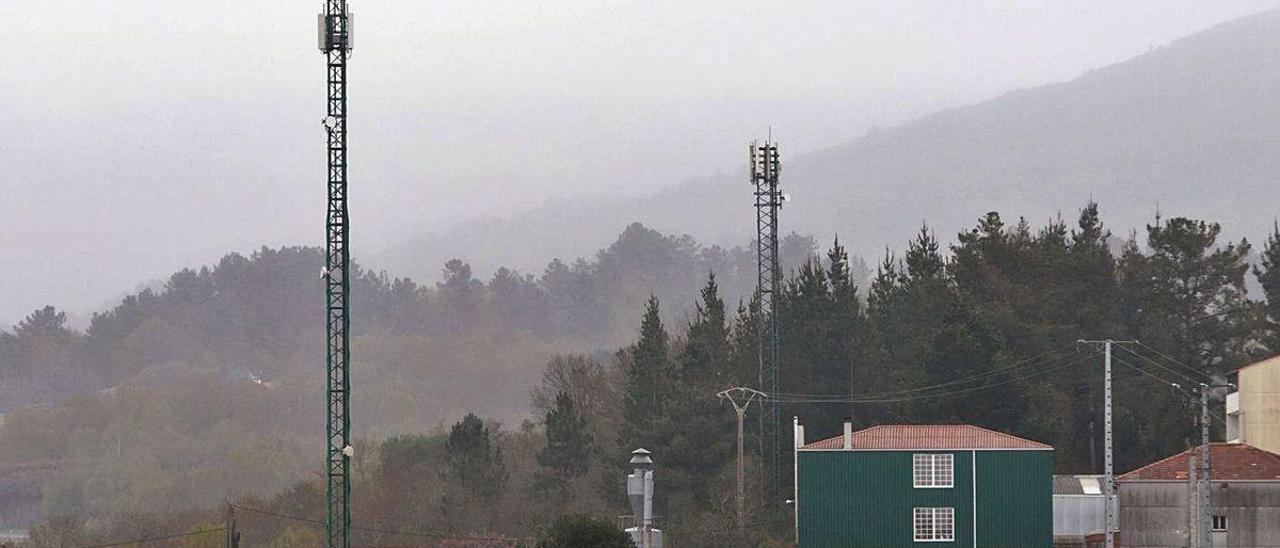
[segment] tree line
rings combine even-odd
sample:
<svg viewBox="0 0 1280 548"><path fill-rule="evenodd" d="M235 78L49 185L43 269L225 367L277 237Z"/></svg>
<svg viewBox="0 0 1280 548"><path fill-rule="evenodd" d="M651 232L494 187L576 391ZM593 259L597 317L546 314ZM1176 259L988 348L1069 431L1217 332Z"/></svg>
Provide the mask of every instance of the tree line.
<svg viewBox="0 0 1280 548"><path fill-rule="evenodd" d="M976 390L894 401L819 403L796 398L783 406L783 417L801 416L813 436L836 435L847 418L860 427L885 423L971 423L1055 445L1055 470L1066 473L1095 473L1101 456L1101 361L1073 344L1078 339L1138 339L1171 366L1219 380L1233 369L1280 347L1280 229L1271 232L1254 265L1248 240L1223 241L1219 224L1184 218L1157 219L1142 232L1118 239L1105 227L1097 204L1089 203L1071 225L1059 218L1034 229L1025 219L1011 224L992 212L945 244L926 226L899 253L887 252L871 276L863 276L839 241L790 270L778 299L783 392L795 395L877 395L977 378ZM479 412L442 426L362 442L357 449L354 498L357 521L392 530L429 529L447 534L519 536L542 529L562 514L589 514L612 520L626 512L623 478L629 453L639 446L654 452L662 526L678 546L756 545L786 539L786 512L756 489L749 495L754 527L741 539L732 524L734 414L714 393L730 386L758 386L756 324L762 312L751 294L726 298L725 273L706 267L698 287L680 300L648 292L633 317L632 341L612 351L546 353L540 379L529 381L531 417L511 429ZM1181 450L1193 433L1186 397L1137 370L1117 367L1116 452L1118 469L1130 469ZM242 504L279 514L314 517L324 510L322 481L302 481L271 496L243 495ZM306 527L262 516L245 531L280 546L305 545ZM470 309L465 296L481 286L447 275L432 298L454 311ZM418 319L405 320L403 337L421 329L458 329ZM760 458L748 456L752 485L760 485ZM1251 299L1245 288L1252 276L1262 289L1261 299ZM672 301L692 303L686 314L671 314ZM390 306L380 309L387 318L399 318ZM198 527L190 517L173 522ZM369 541L395 541L385 534Z"/></svg>

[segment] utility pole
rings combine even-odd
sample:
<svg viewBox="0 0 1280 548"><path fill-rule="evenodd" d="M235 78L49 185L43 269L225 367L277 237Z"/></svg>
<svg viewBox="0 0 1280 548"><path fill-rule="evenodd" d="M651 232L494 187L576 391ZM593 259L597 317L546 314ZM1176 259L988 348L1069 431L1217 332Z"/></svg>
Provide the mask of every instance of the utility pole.
<svg viewBox="0 0 1280 548"><path fill-rule="evenodd" d="M1195 448L1189 438L1184 441L1187 446L1188 464L1188 480L1186 494L1187 499L1186 526L1187 546L1190 548L1194 547L1196 542L1195 529L1195 525L1198 518L1194 509L1198 486L1196 468Z"/></svg>
<svg viewBox="0 0 1280 548"><path fill-rule="evenodd" d="M760 387L767 393L777 393L779 389L779 334L776 301L780 278L778 247L778 212L785 198L778 191L780 160L777 144L767 140L762 144L753 141L750 146L750 175L753 186L757 216L757 242L758 290L760 305L757 327L759 376ZM766 500L773 501L778 487L781 451L779 440L781 426L779 409L775 402L762 402L761 425L761 454L765 464Z"/></svg>
<svg viewBox="0 0 1280 548"><path fill-rule="evenodd" d="M1113 399L1112 376L1112 341L1108 339L1105 343L1105 384L1104 393L1105 405L1104 420L1105 432L1104 437L1105 455L1104 459L1106 527L1105 536L1106 548L1116 548L1114 532L1117 528L1116 510L1116 493L1113 464Z"/></svg>
<svg viewBox="0 0 1280 548"><path fill-rule="evenodd" d="M237 524L235 514L235 507L232 503L228 502L226 512L226 527L225 544L226 548L239 548L240 534L237 528Z"/></svg>
<svg viewBox="0 0 1280 548"><path fill-rule="evenodd" d="M1105 478L1104 483L1105 530L1106 548L1116 548L1115 533L1118 529L1116 487L1114 475L1113 450L1113 399L1112 376L1112 344L1131 344L1137 341L1115 341L1107 339L1099 341L1082 340L1077 342L1094 345L1101 344L1104 348L1104 471Z"/></svg>
<svg viewBox="0 0 1280 548"><path fill-rule="evenodd" d="M764 400L764 394L753 389L740 387L734 387L718 393L718 397L729 401L734 408L737 420L737 463L736 478L737 482L736 505L736 523L740 535L744 535L746 526L745 497L744 424L744 416L749 405L756 399Z"/></svg>
<svg viewBox="0 0 1280 548"><path fill-rule="evenodd" d="M1199 535L1200 541L1200 548L1212 548L1212 517L1210 451L1210 418L1208 404L1208 392L1210 387L1202 382L1200 386L1200 420L1201 440L1199 464L1200 468L1198 495L1200 503Z"/></svg>
<svg viewBox="0 0 1280 548"><path fill-rule="evenodd" d="M326 547L331 548L349 548L351 539L350 492L350 463L353 452L350 442L349 318L349 250L347 186L347 66L352 46L352 18L346 0L324 0L323 12L318 15L318 46L327 58L327 115L323 122L327 133L327 182L326 261L322 274L326 288L326 358L327 373L326 466L327 490Z"/></svg>

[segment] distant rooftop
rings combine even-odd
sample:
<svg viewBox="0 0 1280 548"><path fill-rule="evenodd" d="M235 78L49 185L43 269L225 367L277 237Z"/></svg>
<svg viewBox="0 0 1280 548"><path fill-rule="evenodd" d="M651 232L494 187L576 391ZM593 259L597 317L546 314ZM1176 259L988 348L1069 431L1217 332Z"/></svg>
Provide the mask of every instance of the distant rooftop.
<svg viewBox="0 0 1280 548"><path fill-rule="evenodd" d="M1101 487L1101 476L1093 475L1053 475L1053 495L1096 495L1101 496L1102 492Z"/></svg>
<svg viewBox="0 0 1280 548"><path fill-rule="evenodd" d="M1243 443L1210 443L1210 457L1211 479L1215 481L1258 481L1263 480L1280 481L1280 456ZM1188 477L1188 453L1193 450L1199 452L1197 448L1180 453L1129 472L1118 477L1117 481L1186 481Z"/></svg>
<svg viewBox="0 0 1280 548"><path fill-rule="evenodd" d="M1000 449L1051 450L1051 446L1012 435L970 425L879 425L852 433L852 450L913 450ZM803 445L802 450L842 449L844 444L842 435Z"/></svg>

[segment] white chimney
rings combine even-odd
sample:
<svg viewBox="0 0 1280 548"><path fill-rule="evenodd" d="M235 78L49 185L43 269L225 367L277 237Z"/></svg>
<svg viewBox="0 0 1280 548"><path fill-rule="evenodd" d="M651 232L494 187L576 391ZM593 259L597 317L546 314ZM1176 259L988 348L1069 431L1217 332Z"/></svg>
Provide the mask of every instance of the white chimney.
<svg viewBox="0 0 1280 548"><path fill-rule="evenodd" d="M805 444L805 434L804 427L799 421L798 417L793 417L794 443L796 449L802 448Z"/></svg>
<svg viewBox="0 0 1280 548"><path fill-rule="evenodd" d="M653 499L654 495L654 467L650 452L641 448L632 452L631 465L634 473L627 475L627 493L636 521L636 526L627 529L634 543L641 548L662 548L662 532L654 527Z"/></svg>
<svg viewBox="0 0 1280 548"><path fill-rule="evenodd" d="M843 450L852 450L853 428L851 420L846 419L843 424Z"/></svg>

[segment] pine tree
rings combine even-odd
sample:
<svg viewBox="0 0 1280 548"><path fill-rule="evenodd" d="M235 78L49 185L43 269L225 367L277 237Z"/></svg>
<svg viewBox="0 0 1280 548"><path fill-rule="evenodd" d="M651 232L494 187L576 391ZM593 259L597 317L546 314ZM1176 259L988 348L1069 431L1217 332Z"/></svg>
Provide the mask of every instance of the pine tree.
<svg viewBox="0 0 1280 548"><path fill-rule="evenodd" d="M547 412L545 419L547 444L537 455L537 460L540 465L553 471L552 484L562 488L568 481L586 474L590 466L589 460L593 438L589 431L588 419L579 410L574 401L568 394L561 392L555 397L555 407Z"/></svg>
<svg viewBox="0 0 1280 548"><path fill-rule="evenodd" d="M647 302L641 325L640 339L629 350L630 360L624 392L623 422L620 431L619 443L623 456L638 447L656 447L660 414L664 412L667 397L668 377L671 373L669 337L661 321L659 300L651 295Z"/></svg>
<svg viewBox="0 0 1280 548"><path fill-rule="evenodd" d="M1268 349L1272 353L1280 352L1280 223L1275 223L1273 227L1273 231L1269 236L1260 258L1260 264L1254 267L1254 273L1263 288L1263 293L1266 299L1266 334L1265 343Z"/></svg>
<svg viewBox="0 0 1280 548"><path fill-rule="evenodd" d="M865 325L863 313L858 297L858 288L852 276L848 255L837 238L828 253L828 277L830 281L832 308L831 327L828 331L830 350L833 354L833 363L843 365L846 369L843 381L847 384L847 391L851 396L859 392L858 381L861 358L860 350L863 346ZM849 416L853 419L856 414L854 409L850 409Z"/></svg>
<svg viewBox="0 0 1280 548"><path fill-rule="evenodd" d="M683 382L707 388L724 385L732 377L727 362L729 358L729 344L724 301L720 297L715 275L711 273L706 284L700 291L701 300L695 304L694 317L687 329L687 340L680 358L680 376Z"/></svg>
<svg viewBox="0 0 1280 548"><path fill-rule="evenodd" d="M1119 309L1117 305L1119 289L1116 278L1116 260L1111 251L1109 241L1112 235L1105 227L1100 217L1098 204L1091 201L1081 210L1076 229L1071 232L1067 259L1062 266L1062 294L1063 308L1073 318L1072 322L1078 329L1078 336L1090 339L1117 337Z"/></svg>
<svg viewBox="0 0 1280 548"><path fill-rule="evenodd" d="M484 498L493 498L504 492L508 478L501 449L493 445L489 428L485 426L480 418L473 414L468 414L452 427L446 444L449 466L455 480L465 489Z"/></svg>
<svg viewBox="0 0 1280 548"><path fill-rule="evenodd" d="M1147 257L1146 285L1140 292L1147 298L1143 304L1141 339L1162 344L1166 352L1208 374L1224 373L1226 368L1244 355L1245 339L1251 326L1247 325L1250 307L1245 296L1244 278L1249 268L1246 261L1251 247L1246 240L1219 246L1220 224L1178 217L1148 227L1148 246L1152 253Z"/></svg>
<svg viewBox="0 0 1280 548"><path fill-rule="evenodd" d="M728 362L731 352L725 321L724 305L719 296L715 276L711 275L701 292L701 301L696 305L694 317L688 327L687 336L679 357L680 369L668 391L669 398L661 422L661 437L666 445L649 448L662 455L664 466L675 482L687 487L686 492L697 500L709 502L709 485L715 474L730 458L733 439L732 414L730 408L715 398L714 393L729 386L733 372Z"/></svg>
<svg viewBox="0 0 1280 548"><path fill-rule="evenodd" d="M876 275L871 282L868 298L868 312L880 315L892 301L895 294L901 286L902 277L897 259L887 248L885 255L877 269Z"/></svg>

